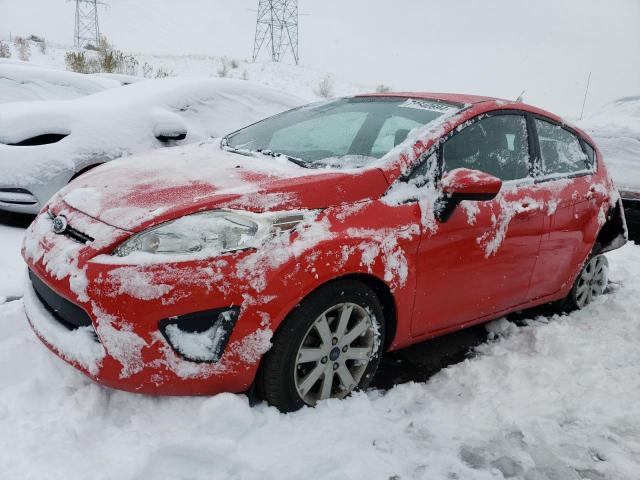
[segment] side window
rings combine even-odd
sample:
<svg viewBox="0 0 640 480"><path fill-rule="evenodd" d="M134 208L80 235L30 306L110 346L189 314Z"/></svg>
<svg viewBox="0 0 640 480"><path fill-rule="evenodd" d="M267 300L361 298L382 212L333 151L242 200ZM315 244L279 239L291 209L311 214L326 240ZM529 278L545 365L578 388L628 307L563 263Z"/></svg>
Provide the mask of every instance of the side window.
<svg viewBox="0 0 640 480"><path fill-rule="evenodd" d="M424 124L408 118L399 116L392 116L385 121L381 128L377 138L374 143L371 152L371 156L378 158L382 157L386 153L404 141L407 137L410 131Z"/></svg>
<svg viewBox="0 0 640 480"><path fill-rule="evenodd" d="M465 128L449 139L443 145L443 157L444 169L448 171L458 168L467 168L479 170L495 176L503 180L512 180L521 179L529 176L529 154L527 126L524 116L507 114L489 116L482 119Z"/></svg>
<svg viewBox="0 0 640 480"><path fill-rule="evenodd" d="M590 164L588 156L583 151L579 138L570 132L558 125L538 119L535 122L540 144L540 149L542 160L542 174L547 175L570 174L584 171L590 169Z"/></svg>

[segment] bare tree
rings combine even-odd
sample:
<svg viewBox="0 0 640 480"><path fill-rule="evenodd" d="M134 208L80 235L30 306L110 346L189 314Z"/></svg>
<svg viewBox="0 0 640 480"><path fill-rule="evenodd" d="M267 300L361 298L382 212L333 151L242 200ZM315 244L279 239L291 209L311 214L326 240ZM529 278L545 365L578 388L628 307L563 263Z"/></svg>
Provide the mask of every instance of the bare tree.
<svg viewBox="0 0 640 480"><path fill-rule="evenodd" d="M11 51L9 45L0 40L0 58L10 58L11 56Z"/></svg>
<svg viewBox="0 0 640 480"><path fill-rule="evenodd" d="M333 88L334 88L334 84L333 80L330 75L326 75L323 79L321 79L316 88L315 93L319 96L328 99L334 97L334 93Z"/></svg>

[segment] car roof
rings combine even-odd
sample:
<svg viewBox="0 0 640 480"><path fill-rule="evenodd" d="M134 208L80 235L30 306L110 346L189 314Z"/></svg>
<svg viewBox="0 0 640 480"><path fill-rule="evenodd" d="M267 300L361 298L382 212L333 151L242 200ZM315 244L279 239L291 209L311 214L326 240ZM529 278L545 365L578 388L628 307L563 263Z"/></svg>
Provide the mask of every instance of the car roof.
<svg viewBox="0 0 640 480"><path fill-rule="evenodd" d="M465 104L473 104L490 101L511 102L508 100L492 97L466 94L450 93L422 92L387 92L385 93L360 94L355 97L390 97L413 98L431 100L438 100L446 102Z"/></svg>
<svg viewBox="0 0 640 480"><path fill-rule="evenodd" d="M540 115L556 122L573 130L589 141L593 145L594 143L590 136L581 129L553 113L532 105L515 100L510 100L493 97L466 94L452 93L418 92L388 92L384 93L357 94L353 97L392 97L421 99L446 102L461 105L472 105L471 113L481 113L485 111L497 109L513 109Z"/></svg>

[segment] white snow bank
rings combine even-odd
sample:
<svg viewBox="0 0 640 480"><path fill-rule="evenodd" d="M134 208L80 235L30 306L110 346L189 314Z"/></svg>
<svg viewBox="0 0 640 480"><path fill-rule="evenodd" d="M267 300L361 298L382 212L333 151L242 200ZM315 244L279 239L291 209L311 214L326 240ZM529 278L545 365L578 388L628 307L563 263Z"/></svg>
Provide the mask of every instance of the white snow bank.
<svg viewBox="0 0 640 480"><path fill-rule="evenodd" d="M3 478L92 479L178 478L309 479L365 478L498 479L505 477L534 480L637 479L640 468L640 365L638 299L640 280L640 247L630 245L610 254L613 291L583 311L552 319L538 318L519 328L503 320L491 323L493 340L479 348L479 356L443 370L425 384L403 384L386 393L360 394L346 400L323 402L316 408L285 415L263 405L250 409L245 397L225 394L207 398L154 398L102 389L49 353L28 329L20 301L0 306L0 425L0 469Z"/></svg>
<svg viewBox="0 0 640 480"><path fill-rule="evenodd" d="M4 302L6 298L22 296L22 272L26 267L20 255L21 245L25 230L0 224L0 305Z"/></svg>
<svg viewBox="0 0 640 480"><path fill-rule="evenodd" d="M607 105L597 113L579 122L578 125L590 134L594 139L603 153L605 160L614 180L619 187L635 187L636 190L640 190L640 96L621 98Z"/></svg>
<svg viewBox="0 0 640 480"><path fill-rule="evenodd" d="M1 62L0 67L0 103L42 100L64 100L77 98L99 92L110 88L119 87L121 82L110 78L86 75L77 73L34 66L27 63L17 63Z"/></svg>

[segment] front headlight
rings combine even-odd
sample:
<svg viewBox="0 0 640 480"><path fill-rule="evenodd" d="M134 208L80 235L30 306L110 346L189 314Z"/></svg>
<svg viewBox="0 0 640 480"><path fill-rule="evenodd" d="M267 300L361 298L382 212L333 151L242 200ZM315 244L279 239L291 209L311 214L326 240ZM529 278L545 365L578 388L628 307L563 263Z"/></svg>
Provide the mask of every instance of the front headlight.
<svg viewBox="0 0 640 480"><path fill-rule="evenodd" d="M217 210L188 215L152 228L133 236L115 249L113 255L122 257L137 251L156 254L183 254L202 252L211 255L250 248L256 248L280 232L291 230L313 212L270 212L259 214L243 211Z"/></svg>

